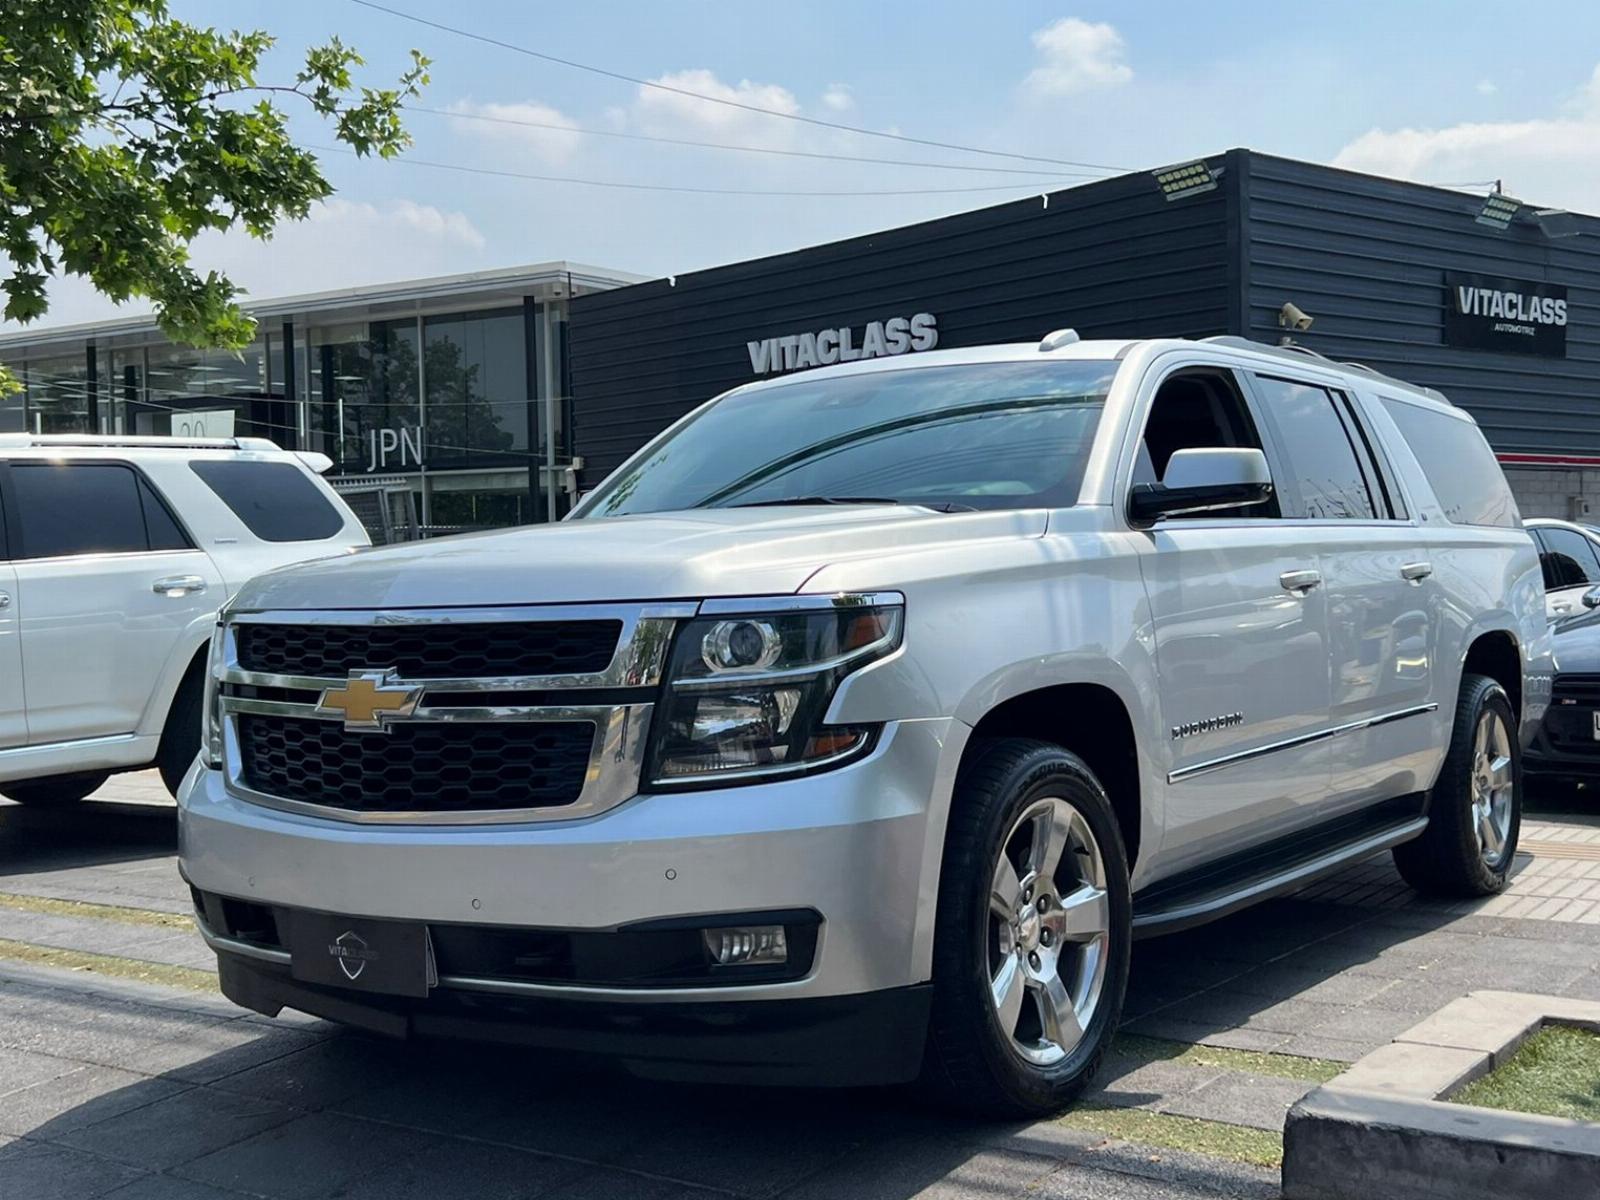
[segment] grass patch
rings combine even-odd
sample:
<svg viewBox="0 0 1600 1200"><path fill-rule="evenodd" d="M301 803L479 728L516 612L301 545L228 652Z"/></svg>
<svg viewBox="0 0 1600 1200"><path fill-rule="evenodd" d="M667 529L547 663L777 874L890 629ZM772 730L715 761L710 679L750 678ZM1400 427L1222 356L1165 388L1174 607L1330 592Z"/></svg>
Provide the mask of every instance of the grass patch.
<svg viewBox="0 0 1600 1200"><path fill-rule="evenodd" d="M48 915L106 920L127 924L183 929L193 928L193 921L189 916L152 910L0 892L0 907Z"/></svg>
<svg viewBox="0 0 1600 1200"><path fill-rule="evenodd" d="M1282 1166L1282 1141L1280 1133L1182 1116L1109 1106L1081 1105L1057 1119L1062 1125L1126 1141L1224 1158L1268 1168Z"/></svg>
<svg viewBox="0 0 1600 1200"><path fill-rule="evenodd" d="M1111 1053L1130 1057L1141 1062L1169 1061L1188 1066L1227 1069L1260 1075L1319 1083L1327 1082L1347 1069L1347 1064L1329 1060L1275 1053L1216 1047L1120 1033L1113 1041Z"/></svg>
<svg viewBox="0 0 1600 1200"><path fill-rule="evenodd" d="M87 972L99 975L184 988L197 991L216 992L219 988L217 977L211 972L193 968L148 962L108 955L38 946L27 943L0 939L0 958L62 970Z"/></svg>
<svg viewBox="0 0 1600 1200"><path fill-rule="evenodd" d="M1475 1106L1600 1122L1600 1035L1570 1026L1548 1026L1528 1038L1507 1063L1449 1097L1453 1102Z"/></svg>

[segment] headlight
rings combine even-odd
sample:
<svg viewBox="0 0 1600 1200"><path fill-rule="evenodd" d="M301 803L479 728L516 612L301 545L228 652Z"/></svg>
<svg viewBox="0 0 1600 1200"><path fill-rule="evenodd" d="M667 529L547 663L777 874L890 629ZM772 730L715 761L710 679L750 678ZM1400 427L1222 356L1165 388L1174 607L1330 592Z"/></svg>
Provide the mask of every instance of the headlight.
<svg viewBox="0 0 1600 1200"><path fill-rule="evenodd" d="M820 598L816 607L759 612L761 602L752 602L751 612L720 612L687 622L677 634L663 697L653 729L649 773L652 786L711 784L799 774L848 761L869 749L874 728L822 724L840 679L900 645L904 604L897 596Z"/></svg>
<svg viewBox="0 0 1600 1200"><path fill-rule="evenodd" d="M222 720L220 710L220 677L225 657L225 626L219 622L214 629L211 641L206 674L202 720L201 751L207 766L214 770L221 770L223 762Z"/></svg>

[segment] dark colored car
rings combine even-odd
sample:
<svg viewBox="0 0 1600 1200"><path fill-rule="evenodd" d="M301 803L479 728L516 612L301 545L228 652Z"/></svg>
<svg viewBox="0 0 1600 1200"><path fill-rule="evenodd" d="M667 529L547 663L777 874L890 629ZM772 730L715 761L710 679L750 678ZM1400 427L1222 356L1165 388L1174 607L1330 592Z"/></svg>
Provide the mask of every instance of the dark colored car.
<svg viewBox="0 0 1600 1200"><path fill-rule="evenodd" d="M1557 620L1552 626L1555 672L1551 700L1535 740L1526 749L1523 760L1526 777L1556 783L1600 783L1600 586L1582 596L1583 607L1577 614Z"/></svg>

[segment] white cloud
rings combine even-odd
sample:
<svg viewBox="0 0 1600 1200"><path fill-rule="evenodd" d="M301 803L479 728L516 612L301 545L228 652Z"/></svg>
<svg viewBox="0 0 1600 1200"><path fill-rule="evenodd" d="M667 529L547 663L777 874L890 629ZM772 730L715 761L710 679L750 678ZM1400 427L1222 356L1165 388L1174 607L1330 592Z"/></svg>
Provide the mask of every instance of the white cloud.
<svg viewBox="0 0 1600 1200"><path fill-rule="evenodd" d="M450 105L449 110L463 118L455 123L459 131L498 145L519 147L544 163L559 164L568 161L580 148L583 136L577 132L577 122L553 107L534 101L515 103L478 103L463 101Z"/></svg>
<svg viewBox="0 0 1600 1200"><path fill-rule="evenodd" d="M1486 79L1481 79L1476 86L1476 90L1480 95L1487 96L1492 96L1498 92L1498 87L1492 80Z"/></svg>
<svg viewBox="0 0 1600 1200"><path fill-rule="evenodd" d="M1503 179L1507 192L1535 202L1594 212L1600 211L1600 70L1600 66L1558 113L1514 121L1462 123L1438 128L1373 129L1353 139L1332 160L1335 166L1426 182L1452 182Z"/></svg>
<svg viewBox="0 0 1600 1200"><path fill-rule="evenodd" d="M192 246L191 261L198 271L219 270L254 298L261 299L472 270L483 266L488 240L465 214L403 199L374 204L335 197L313 208L305 221L283 225L269 242L251 238L242 231L203 234ZM51 308L42 321L29 329L149 312L149 303L138 301L118 307L99 294L81 277L62 277L50 285ZM23 327L0 321L0 330L10 332Z"/></svg>
<svg viewBox="0 0 1600 1200"><path fill-rule="evenodd" d="M1042 61L1024 80L1024 89L1037 97L1053 97L1126 84L1133 78L1133 71L1124 61L1125 43L1118 31L1109 23L1091 23L1075 17L1066 17L1032 34L1032 41Z"/></svg>
<svg viewBox="0 0 1600 1200"><path fill-rule="evenodd" d="M639 86L633 113L648 131L666 133L692 130L726 135L742 131L759 138L762 145L790 139L793 124L723 103L718 103L653 87ZM725 83L707 69L691 69L663 74L653 82L684 91L785 114L799 114L801 107L793 93L780 85L741 80L737 85Z"/></svg>
<svg viewBox="0 0 1600 1200"><path fill-rule="evenodd" d="M855 108L855 101L851 88L844 84L835 83L830 85L821 97L822 103L825 107L834 112L845 112Z"/></svg>

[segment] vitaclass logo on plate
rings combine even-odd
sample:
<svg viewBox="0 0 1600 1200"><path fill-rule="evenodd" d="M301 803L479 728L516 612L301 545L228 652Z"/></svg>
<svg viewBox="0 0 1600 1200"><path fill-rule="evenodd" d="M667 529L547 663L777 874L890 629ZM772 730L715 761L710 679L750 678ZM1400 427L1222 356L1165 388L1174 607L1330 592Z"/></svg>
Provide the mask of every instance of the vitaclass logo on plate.
<svg viewBox="0 0 1600 1200"><path fill-rule="evenodd" d="M935 349L938 342L937 318L926 312L906 317L900 316L868 322L862 329L843 326L746 342L752 370L760 375Z"/></svg>
<svg viewBox="0 0 1600 1200"><path fill-rule="evenodd" d="M1447 293L1444 324L1445 344L1461 348L1556 357L1565 357L1568 320L1568 297L1565 285L1460 273L1447 273L1445 278Z"/></svg>

